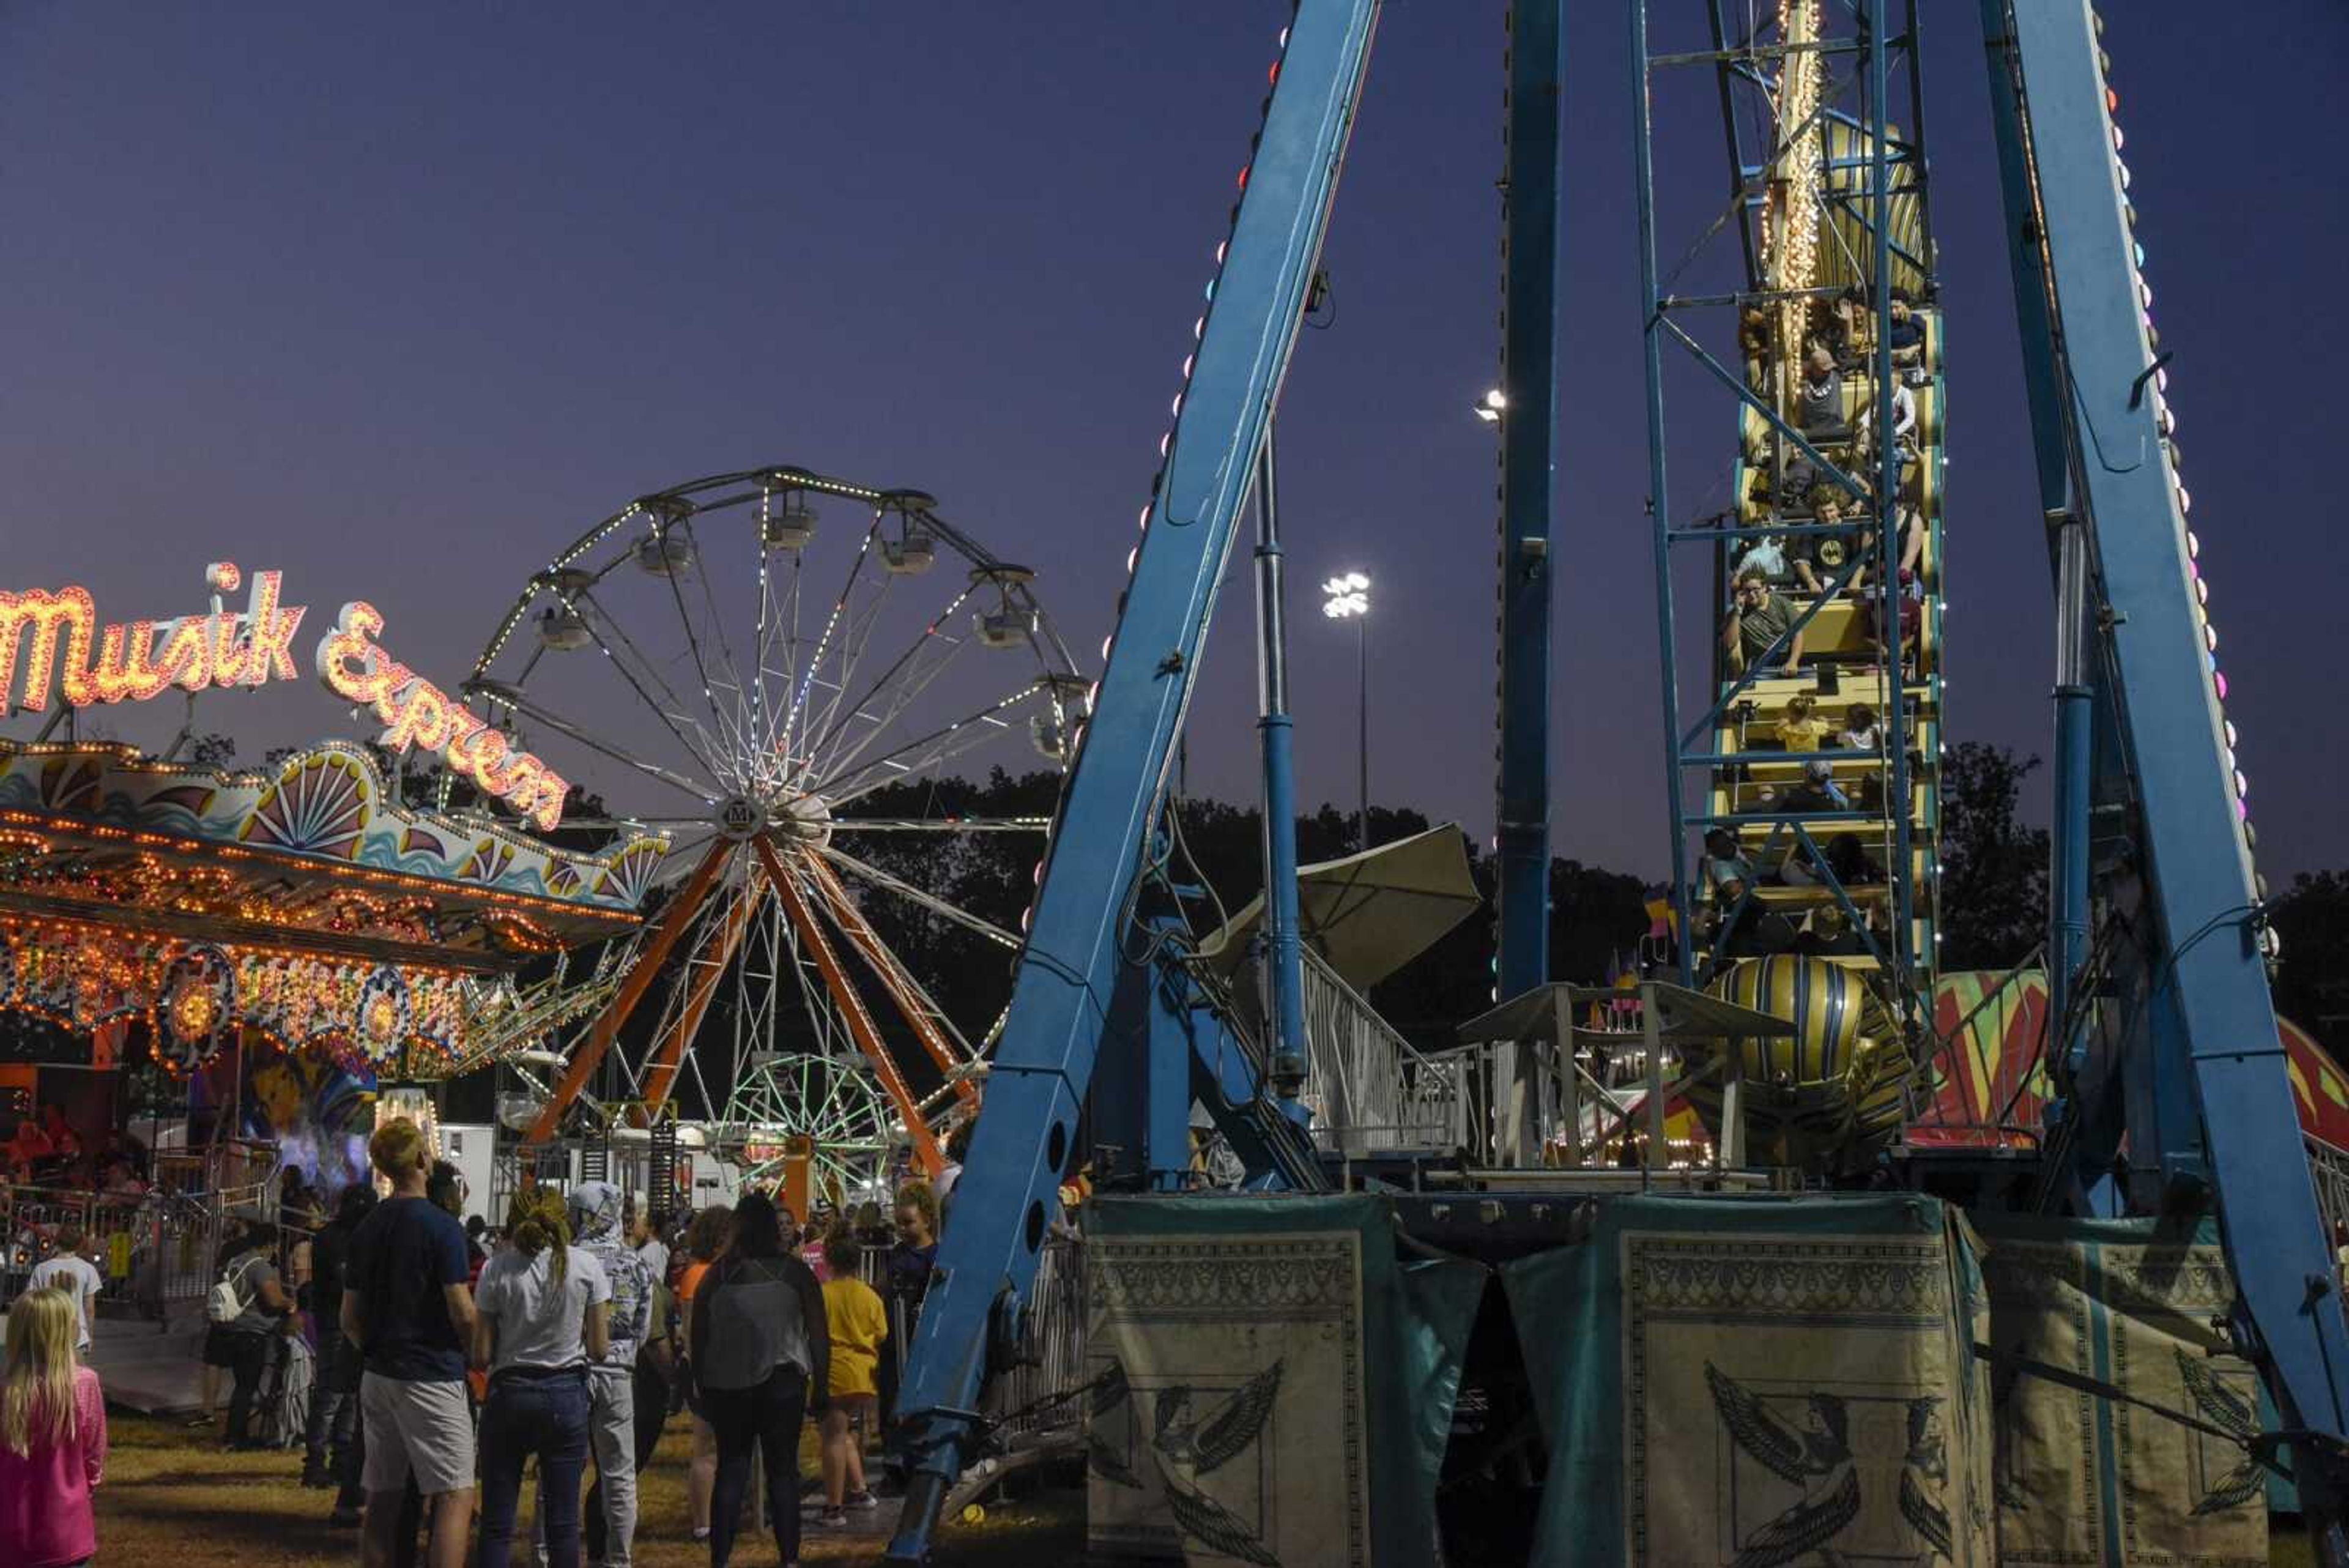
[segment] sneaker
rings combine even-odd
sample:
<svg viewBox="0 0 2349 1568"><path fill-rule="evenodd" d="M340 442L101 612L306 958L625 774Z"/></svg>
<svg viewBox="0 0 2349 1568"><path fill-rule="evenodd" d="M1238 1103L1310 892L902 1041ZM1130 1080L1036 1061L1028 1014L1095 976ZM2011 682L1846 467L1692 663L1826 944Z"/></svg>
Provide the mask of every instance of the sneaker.
<svg viewBox="0 0 2349 1568"><path fill-rule="evenodd" d="M338 1529L356 1529L361 1524L361 1513L358 1509L337 1506L330 1515L328 1522L331 1527Z"/></svg>
<svg viewBox="0 0 2349 1568"><path fill-rule="evenodd" d="M706 1542L710 1537L711 1532L709 1527L694 1527L690 1532L692 1540L697 1542Z"/></svg>
<svg viewBox="0 0 2349 1568"><path fill-rule="evenodd" d="M325 1490L336 1487L339 1483L326 1469L305 1469L300 1480L300 1486L306 1490Z"/></svg>
<svg viewBox="0 0 2349 1568"><path fill-rule="evenodd" d="M878 1501L872 1491L861 1489L847 1493L843 1501L845 1509L862 1511L878 1510Z"/></svg>
<svg viewBox="0 0 2349 1568"><path fill-rule="evenodd" d="M815 1521L819 1526L826 1528L845 1528L848 1522L845 1508L827 1507L819 1513Z"/></svg>

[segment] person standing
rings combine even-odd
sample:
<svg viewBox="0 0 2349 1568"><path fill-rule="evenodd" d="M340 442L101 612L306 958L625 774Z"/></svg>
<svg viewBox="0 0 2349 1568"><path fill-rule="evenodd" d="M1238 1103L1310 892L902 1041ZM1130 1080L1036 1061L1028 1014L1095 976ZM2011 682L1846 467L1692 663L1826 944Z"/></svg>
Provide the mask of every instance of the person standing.
<svg viewBox="0 0 2349 1568"><path fill-rule="evenodd" d="M899 1189L894 1215L898 1241L886 1260L886 1276L892 1293L908 1298L910 1313L925 1295L936 1258L939 1223L938 1203L932 1188L926 1183L913 1180Z"/></svg>
<svg viewBox="0 0 2349 1568"><path fill-rule="evenodd" d="M390 1568L404 1491L411 1476L431 1511L429 1568L464 1568L474 1499L475 1444L463 1374L477 1314L468 1285L468 1260L461 1225L425 1196L430 1153L415 1121L398 1116L379 1127L369 1142L369 1161L393 1186L392 1197L378 1204L354 1234L340 1310L341 1330L362 1353L361 1416L367 1437L362 1480L368 1497L361 1558L365 1568Z"/></svg>
<svg viewBox="0 0 2349 1568"><path fill-rule="evenodd" d="M78 1314L76 1351L85 1358L92 1345L96 1303L104 1285L104 1277L96 1263L103 1243L93 1234L69 1225L57 1234L58 1251L32 1269L26 1290L61 1289L74 1301Z"/></svg>
<svg viewBox="0 0 2349 1568"><path fill-rule="evenodd" d="M733 1242L695 1292L691 1333L692 1371L703 1411L715 1435L718 1458L710 1515L711 1568L728 1568L748 1485L752 1447L761 1449L771 1525L785 1565L799 1562L798 1440L804 1414L826 1411L830 1354L823 1296L812 1270L785 1246L781 1221L771 1199L754 1191L735 1207Z"/></svg>
<svg viewBox="0 0 2349 1568"><path fill-rule="evenodd" d="M717 1443L689 1368L693 1354L694 1301L698 1286L731 1240L734 1211L723 1204L697 1211L687 1231L685 1248L688 1260L679 1273L676 1292L685 1327L684 1356L688 1364L685 1389L691 1417L692 1446L687 1473L688 1511L695 1541L709 1539L711 1499L717 1467Z"/></svg>
<svg viewBox="0 0 2349 1568"><path fill-rule="evenodd" d="M550 1188L535 1188L516 1197L508 1214L512 1245L500 1251L482 1269L471 1362L492 1375L481 1424L482 1509L478 1568L507 1568L512 1555L524 1461L535 1457L541 1477L547 1568L578 1568L581 1559L579 1498L589 1438L588 1367L607 1355L610 1285L595 1258L573 1243L562 1195Z"/></svg>
<svg viewBox="0 0 2349 1568"><path fill-rule="evenodd" d="M42 1287L22 1293L8 1312L4 1361L0 1361L0 1561L16 1568L57 1568L90 1563L98 1550L91 1493L101 1481L108 1440L103 1397L97 1374L75 1356L76 1311L72 1299L60 1289Z"/></svg>
<svg viewBox="0 0 2349 1568"><path fill-rule="evenodd" d="M319 1233L312 1248L312 1316L318 1328L319 1349L316 1387L308 1415L302 1484L305 1487L355 1486L357 1457L354 1443L360 1376L359 1351L339 1330L340 1310L353 1237L378 1202L372 1182L357 1180L345 1187L337 1199L336 1215Z"/></svg>
<svg viewBox="0 0 2349 1568"><path fill-rule="evenodd" d="M824 1242L831 1275L822 1285L829 1344L828 1407L820 1417L822 1464L825 1507L819 1521L827 1526L844 1526L848 1510L869 1511L878 1506L864 1480L863 1441L877 1411L879 1355L888 1333L887 1315L880 1295L857 1274L862 1250L845 1229L833 1231Z"/></svg>
<svg viewBox="0 0 2349 1568"><path fill-rule="evenodd" d="M258 1448L251 1431L252 1412L273 1352L273 1336L285 1330L295 1309L293 1299L285 1290L274 1256L277 1237L275 1228L264 1220L253 1222L239 1238L224 1246L222 1279L234 1297L238 1311L213 1322L207 1334L206 1360L228 1369L233 1377L223 1447L233 1450Z"/></svg>
<svg viewBox="0 0 2349 1568"><path fill-rule="evenodd" d="M587 1379L589 1438L597 1475L585 1509L585 1532L587 1557L607 1568L629 1568L637 1509L636 1479L647 1456L637 1453L638 1417L635 1386L638 1358L650 1333L657 1288L645 1264L622 1235L625 1198L616 1185L592 1180L572 1189L567 1200L572 1229L579 1248L594 1259L609 1282L608 1349L590 1366Z"/></svg>
<svg viewBox="0 0 2349 1568"><path fill-rule="evenodd" d="M669 1265L669 1249L662 1242L647 1209L640 1206L634 1209L629 1216L627 1241L655 1282L665 1284L667 1279Z"/></svg>

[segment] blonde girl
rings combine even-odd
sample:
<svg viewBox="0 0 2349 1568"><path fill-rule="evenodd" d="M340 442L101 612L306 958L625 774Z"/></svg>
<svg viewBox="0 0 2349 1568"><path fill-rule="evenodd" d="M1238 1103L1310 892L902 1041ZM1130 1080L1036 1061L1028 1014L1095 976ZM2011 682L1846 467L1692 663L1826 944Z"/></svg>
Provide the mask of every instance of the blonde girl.
<svg viewBox="0 0 2349 1568"><path fill-rule="evenodd" d="M40 1289L21 1294L8 1314L5 1354L0 1355L0 1562L22 1568L60 1568L87 1562L96 1553L92 1492L100 1482L108 1439L102 1394L96 1372L78 1364L75 1350L80 1320L74 1297L60 1289Z"/></svg>

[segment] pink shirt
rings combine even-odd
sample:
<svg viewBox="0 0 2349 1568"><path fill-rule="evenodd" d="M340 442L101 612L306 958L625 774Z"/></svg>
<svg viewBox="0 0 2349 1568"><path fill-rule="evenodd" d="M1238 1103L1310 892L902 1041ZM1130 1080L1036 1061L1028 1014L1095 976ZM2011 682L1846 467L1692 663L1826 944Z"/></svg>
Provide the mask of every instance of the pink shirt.
<svg viewBox="0 0 2349 1568"><path fill-rule="evenodd" d="M24 1568L57 1568L95 1555L96 1537L91 1493L100 1480L108 1441L101 1386L95 1371L84 1366L75 1370L75 1437L61 1444L36 1438L28 1455L19 1455L0 1445L0 1562Z"/></svg>

